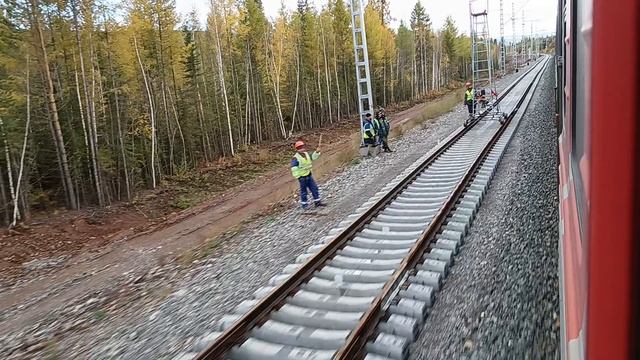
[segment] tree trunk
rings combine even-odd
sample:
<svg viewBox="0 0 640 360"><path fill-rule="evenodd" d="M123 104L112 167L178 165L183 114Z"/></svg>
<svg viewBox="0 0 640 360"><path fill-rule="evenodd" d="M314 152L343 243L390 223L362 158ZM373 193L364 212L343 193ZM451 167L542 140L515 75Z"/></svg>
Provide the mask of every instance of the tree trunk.
<svg viewBox="0 0 640 360"><path fill-rule="evenodd" d="M83 134L87 158L87 164L88 170L91 175L92 172L91 165L91 160L89 155L90 153L89 141L86 122L84 115L82 99L80 91L80 86L78 74L76 65L75 56L74 54L73 58L74 64L74 75L76 91L76 94L78 102L78 109L79 111Z"/></svg>
<svg viewBox="0 0 640 360"><path fill-rule="evenodd" d="M2 225L10 224L10 220L9 213L7 206L9 203L6 192L2 167L0 167L0 212L3 217Z"/></svg>
<svg viewBox="0 0 640 360"><path fill-rule="evenodd" d="M413 74L412 79L412 98L415 100L417 97L417 80L418 82L417 74L417 70L416 57L414 54L412 61Z"/></svg>
<svg viewBox="0 0 640 360"><path fill-rule="evenodd" d="M11 164L11 159L9 146L7 140L7 136L2 118L0 116L0 130L2 134L3 143L5 159L6 163L7 176L9 185L9 192L11 199L11 204L15 207L17 204L17 199L13 177L13 170Z"/></svg>
<svg viewBox="0 0 640 360"><path fill-rule="evenodd" d="M327 95L328 112L330 123L333 123L331 100L330 87L329 71L328 67L327 54L326 45L325 41L324 26L321 26L323 50L324 61L325 73L325 79Z"/></svg>
<svg viewBox="0 0 640 360"><path fill-rule="evenodd" d="M44 83L49 119L51 127L63 183L66 195L67 208L78 209L78 203L67 158L66 150L64 144L64 139L60 125L56 100L54 92L54 88L50 70L48 57L40 21L40 13L38 0L29 0L31 10L30 12L33 29L37 38L37 44L40 57L39 58L45 81Z"/></svg>
<svg viewBox="0 0 640 360"><path fill-rule="evenodd" d="M334 73L335 77L337 94L337 98L336 117L338 121L341 119L341 98L340 85L338 73L337 58L336 49L335 38L334 41L334 45L333 49L334 53Z"/></svg>
<svg viewBox="0 0 640 360"><path fill-rule="evenodd" d="M231 156L235 156L235 152L234 148L232 131L229 107L226 86L224 76L222 57L221 53L219 35L216 19L216 14L212 14L214 25L214 31L216 39L216 52L218 63L218 68L220 83L222 89L225 107L227 122L228 133Z"/></svg>
<svg viewBox="0 0 640 360"><path fill-rule="evenodd" d="M16 187L16 198L14 202L13 213L13 218L11 223L11 227L14 227L20 218L19 207L19 201L24 165L26 151L31 117L30 114L30 87L29 70L30 62L29 56L27 53L26 64L26 119L25 130L21 154L17 180Z"/></svg>
<svg viewBox="0 0 640 360"><path fill-rule="evenodd" d="M210 162L210 158L209 151L211 148L211 146L208 132L204 124L205 117L203 104L202 97L200 92L200 88L197 82L197 79L193 79L196 84L196 91L198 103L198 113L199 123L202 134L202 142L203 154L205 158L205 162L208 163Z"/></svg>
<svg viewBox="0 0 640 360"><path fill-rule="evenodd" d="M318 99L320 107L319 120L325 116L324 111L321 82L320 79L321 75L320 70L320 65L319 60L316 56L316 76L318 92ZM317 37L319 43L320 36Z"/></svg>
<svg viewBox="0 0 640 360"><path fill-rule="evenodd" d="M296 51L295 55L296 61L296 86L294 103L294 107L292 117L292 121L291 128L288 135L291 136L293 132L295 124L297 109L299 95L300 75L300 61L299 57L300 55L299 51ZM299 50L298 46L296 49Z"/></svg>
<svg viewBox="0 0 640 360"><path fill-rule="evenodd" d="M151 169L152 185L152 189L155 189L157 184L156 181L155 155L156 151L156 131L155 114L155 110L153 104L152 97L147 78L141 59L135 35L134 35L133 39L137 58L141 71L147 95L148 99L149 106L149 110L151 125Z"/></svg>
<svg viewBox="0 0 640 360"><path fill-rule="evenodd" d="M182 127L180 123L178 113L176 107L176 99L173 98L171 93L172 92L168 91L169 97L169 101L171 105L174 118L176 122L177 129L182 143L182 166L186 168L186 162L187 158L186 151L186 145L184 135L182 129Z"/></svg>
<svg viewBox="0 0 640 360"><path fill-rule="evenodd" d="M387 86L386 81L386 59L384 59L383 62L383 103L385 107L387 105L386 88Z"/></svg>
<svg viewBox="0 0 640 360"><path fill-rule="evenodd" d="M280 41L277 45L279 58L276 59L273 49L273 45L271 45L271 50L269 55L268 51L269 45L265 44L265 56L271 69L270 73L267 77L271 80L272 86L272 92L276 108L278 119L278 125L281 137L286 139L286 131L284 123L284 119L282 110L280 92L280 83L282 67L282 55L284 48L281 38ZM265 42L268 43L268 35L267 37Z"/></svg>
<svg viewBox="0 0 640 360"><path fill-rule="evenodd" d="M117 125L118 141L120 149L120 154L122 159L123 165L123 170L125 181L126 199L129 200L131 199L131 188L127 163L127 159L125 151L124 140L122 129L119 99L119 89L116 82L116 74L113 65L109 41L108 34L105 26L105 30L107 46L109 49L107 52L108 60L112 78L112 89L114 94L114 98L116 110L116 121Z"/></svg>
<svg viewBox="0 0 640 360"><path fill-rule="evenodd" d="M81 38L79 26L77 4L74 0L71 6L73 14L76 39L76 43L78 50L79 59L83 90L85 98L86 113L89 123L88 129L89 145L91 164L91 168L99 207L104 206L104 196L103 194L100 180L97 149L97 142L95 108L93 93L90 95L87 85L87 82ZM92 84L94 84L95 79L92 75Z"/></svg>

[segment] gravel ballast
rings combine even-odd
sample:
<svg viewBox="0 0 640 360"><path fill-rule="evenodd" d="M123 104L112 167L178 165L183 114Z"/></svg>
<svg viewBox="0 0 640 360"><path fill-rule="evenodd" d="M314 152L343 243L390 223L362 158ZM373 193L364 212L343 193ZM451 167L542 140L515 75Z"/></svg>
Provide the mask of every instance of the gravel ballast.
<svg viewBox="0 0 640 360"><path fill-rule="evenodd" d="M533 99L497 171L488 193L442 290L439 294L418 340L411 346L411 359L548 359L559 358L558 250L557 140L553 114L553 70L548 67L539 84Z"/></svg>

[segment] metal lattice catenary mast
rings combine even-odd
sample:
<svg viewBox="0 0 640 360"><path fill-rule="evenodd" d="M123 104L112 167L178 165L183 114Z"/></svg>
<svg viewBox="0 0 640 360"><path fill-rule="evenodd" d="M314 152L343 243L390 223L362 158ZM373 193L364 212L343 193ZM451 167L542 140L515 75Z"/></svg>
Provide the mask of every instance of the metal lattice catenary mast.
<svg viewBox="0 0 640 360"><path fill-rule="evenodd" d="M488 12L488 1L478 0L470 0L469 4L470 10L471 37L472 45L472 82L473 86L492 87L492 78L493 68L491 52L491 41L489 33Z"/></svg>
<svg viewBox="0 0 640 360"><path fill-rule="evenodd" d="M472 84L474 91L474 100L478 106L474 106L474 118L477 111L487 110L484 120L496 120L502 122L506 116L501 112L497 100L498 94L493 82L493 69L492 42L489 31L488 12L488 0L469 0L472 50Z"/></svg>
<svg viewBox="0 0 640 360"><path fill-rule="evenodd" d="M364 17L364 8L362 0L350 0L352 30L354 47L356 76L357 82L358 102L360 118L361 138L361 145L364 145L364 136L363 121L366 113L373 113L373 105L372 88L370 78L369 60L368 55Z"/></svg>

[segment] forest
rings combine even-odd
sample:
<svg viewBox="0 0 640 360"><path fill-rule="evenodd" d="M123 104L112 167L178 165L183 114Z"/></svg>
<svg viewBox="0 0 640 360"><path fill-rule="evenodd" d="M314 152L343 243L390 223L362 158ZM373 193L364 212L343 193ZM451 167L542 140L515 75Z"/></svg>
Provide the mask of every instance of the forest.
<svg viewBox="0 0 640 360"><path fill-rule="evenodd" d="M213 162L251 150L252 146L295 137L299 131L328 126L343 121L358 121L353 46L349 5L342 0L330 0L319 10L304 0L300 0L296 9L282 8L275 19L267 18L260 0L212 0L206 23L201 24L195 11L184 17L178 16L174 0L131 0L124 2L93 0L0 0L0 222L11 226L29 217L31 211L59 207L74 209L93 206L98 207L132 199L143 190L156 188L169 175L192 171ZM375 106L423 102L430 94L452 88L467 78L470 56L470 38L460 33L450 17L441 29L433 28L428 12L418 1L413 7L410 20L392 30L387 0L370 0L366 8L365 20Z"/></svg>

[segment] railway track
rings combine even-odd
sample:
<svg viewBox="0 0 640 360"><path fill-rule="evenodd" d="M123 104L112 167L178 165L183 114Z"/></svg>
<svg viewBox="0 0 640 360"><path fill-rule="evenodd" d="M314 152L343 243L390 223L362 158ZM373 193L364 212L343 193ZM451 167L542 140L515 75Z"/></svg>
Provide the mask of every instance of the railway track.
<svg viewBox="0 0 640 360"><path fill-rule="evenodd" d="M266 359L405 359L408 355L409 344L414 340L468 230L484 196L502 155L518 123L512 119L523 116L519 109L528 104L536 84L548 61L546 56L506 89L500 98L500 107L507 117L505 122L476 120L468 128L461 128L411 166L323 238L321 243L314 245L254 294L254 299L244 301L230 314L224 316L211 326L210 331L187 352L180 355L175 359L236 359L243 360ZM490 118L489 112L485 111L481 117Z"/></svg>

